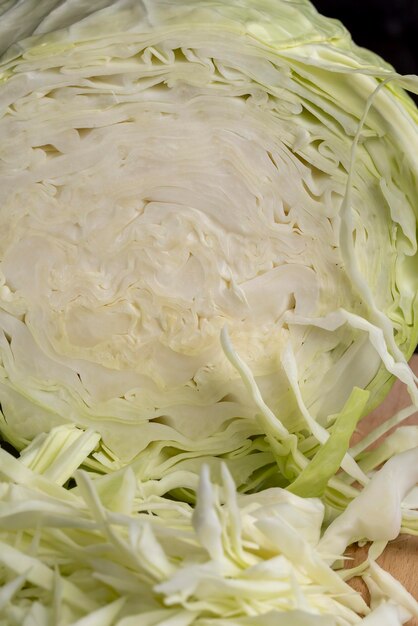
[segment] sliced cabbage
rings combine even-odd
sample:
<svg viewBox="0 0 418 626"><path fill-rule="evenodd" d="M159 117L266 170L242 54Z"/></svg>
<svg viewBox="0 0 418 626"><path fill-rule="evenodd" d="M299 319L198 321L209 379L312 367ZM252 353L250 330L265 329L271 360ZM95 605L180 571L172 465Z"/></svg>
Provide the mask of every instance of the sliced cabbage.
<svg viewBox="0 0 418 626"><path fill-rule="evenodd" d="M351 502L343 513L328 527L323 536L320 543L321 550L332 555L342 552L349 544L364 538L375 541L387 541L395 539L400 533L402 521L402 510L401 505L407 495L415 486L418 482L418 446L392 457L361 492L356 499Z"/></svg>
<svg viewBox="0 0 418 626"><path fill-rule="evenodd" d="M294 483L294 493L310 494L316 466L305 467L321 446L326 446L326 468L318 456L315 463L323 469L315 494L320 495L341 464L353 479L368 481L346 453L354 424L384 395L394 374L408 385L414 404L417 400L415 380L405 363L417 341L417 185L418 113L398 84L415 89L414 78L402 79L376 55L355 46L341 23L320 16L309 2L216 0L168 1L101 0L85 3L72 0L0 1L0 239L0 400L4 416L0 423L2 436L20 448L54 428L69 424L100 435L100 447L87 462L98 471L114 471L133 459L142 469L142 480L160 481L161 490L195 489L200 464L224 458L241 490ZM218 336L226 324L235 353L247 364L273 420L273 430L292 435L278 438L268 430L233 364L224 353Z"/></svg>
<svg viewBox="0 0 418 626"><path fill-rule="evenodd" d="M346 626L363 622L370 625L391 626L403 623L417 612L418 603L373 562L363 573L373 592L374 605L372 612L362 599L329 564L325 536L321 540L324 506L320 499L300 497L280 488L271 488L257 494L237 494L233 480L224 464L220 482L212 482L207 465L202 468L195 507L152 494L145 496L131 466L107 476L95 477L93 473L77 470L74 488L66 489L44 472L36 473L23 463L29 452L19 460L0 450L0 623L9 626L35 623L58 626L175 626L242 626L249 624L268 626ZM391 502L392 513L399 514L400 503ZM380 474L383 480L387 471L385 467ZM331 562L342 556L339 552Z"/></svg>

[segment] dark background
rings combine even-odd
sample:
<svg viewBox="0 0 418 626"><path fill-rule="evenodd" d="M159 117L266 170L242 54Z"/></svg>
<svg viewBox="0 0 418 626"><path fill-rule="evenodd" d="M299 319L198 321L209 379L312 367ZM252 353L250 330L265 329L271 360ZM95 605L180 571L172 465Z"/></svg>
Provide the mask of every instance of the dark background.
<svg viewBox="0 0 418 626"><path fill-rule="evenodd" d="M418 0L312 0L314 4L320 13L341 20L351 33L354 40L357 44L374 51L394 66L397 71L402 74L418 74Z"/></svg>

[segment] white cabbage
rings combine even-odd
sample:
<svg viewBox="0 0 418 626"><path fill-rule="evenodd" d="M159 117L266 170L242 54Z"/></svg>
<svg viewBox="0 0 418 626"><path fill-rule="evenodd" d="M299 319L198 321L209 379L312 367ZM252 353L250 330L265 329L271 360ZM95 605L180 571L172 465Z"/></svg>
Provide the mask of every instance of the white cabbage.
<svg viewBox="0 0 418 626"><path fill-rule="evenodd" d="M38 624L56 626L235 626L345 626L361 623L382 626L397 626L418 613L418 603L372 560L363 566L363 576L370 586L375 604L371 612L360 595L345 583L344 570L333 571L321 532L325 506L318 498L302 498L277 487L255 494L238 495L230 474L224 465L219 483L212 483L207 466L202 469L195 507L150 494L146 497L131 468L93 479L84 471L76 473L77 486L68 491L49 478L47 470L38 474L0 449L0 625ZM381 520L376 510L370 517L376 527ZM397 514L400 504L391 503L392 513ZM405 459L394 462L406 469ZM68 426L57 429L62 437Z"/></svg>
<svg viewBox="0 0 418 626"><path fill-rule="evenodd" d="M131 0L84 2L1 2L0 37L4 51L0 66L0 399L4 414L3 435L19 447L53 426L70 422L101 434L103 449L101 463L116 468L143 454L145 478L161 478L165 461L181 468L196 456L253 457L247 473L233 472L236 480L248 486L275 461L262 442L264 433L238 375L222 351L218 334L227 323L233 347L252 370L265 401L289 431L309 436L314 421L326 428L332 415L340 413L356 386L371 393L360 414L374 406L391 374L401 375L412 390L414 384L404 362L416 343L417 246L416 241L418 119L416 109L396 84L397 75L379 57L355 46L340 23L320 16L308 2L254 1L139 2ZM291 345L297 377L290 388L283 355ZM295 389L313 420L307 424ZM362 122L368 97L370 109Z"/></svg>
<svg viewBox="0 0 418 626"><path fill-rule="evenodd" d="M418 111L402 88L417 91L417 77L402 77L377 56L354 45L341 23L319 15L307 0L0 0L0 436L20 450L19 460L0 449L0 626L347 626L354 624L397 626L418 615L417 601L375 562L387 543L401 531L418 534L417 483L418 426L402 426L373 451L368 446L414 413L418 404L417 381L407 362L417 342ZM383 398L395 376L407 386L412 402L354 446L349 442L359 420ZM366 562L350 570L340 570L345 546L357 540L373 540ZM345 580L361 574L371 593L371 610Z"/></svg>

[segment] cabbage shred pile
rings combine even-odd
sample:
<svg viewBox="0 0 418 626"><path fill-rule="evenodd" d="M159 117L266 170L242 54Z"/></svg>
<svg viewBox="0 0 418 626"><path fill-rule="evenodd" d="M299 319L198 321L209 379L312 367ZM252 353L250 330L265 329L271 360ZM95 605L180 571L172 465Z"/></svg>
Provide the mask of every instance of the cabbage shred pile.
<svg viewBox="0 0 418 626"><path fill-rule="evenodd" d="M309 1L269 0L91 0L0 0L0 435L5 444L0 453L0 626L41 624L55 626L210 626L294 626L395 625L418 614L418 603L375 562L387 543L401 532L418 535L418 425L402 426L418 405L417 379L407 364L418 340L418 161L418 110L403 89L418 92L418 78L399 75L377 55L356 46L341 23L319 15ZM397 377L406 387L412 402L355 445L349 444L360 420L382 401ZM358 540L373 541L367 561L355 569L342 570L344 548ZM344 581L361 573L372 597L371 608ZM398 429L376 447L376 440L396 425Z"/></svg>

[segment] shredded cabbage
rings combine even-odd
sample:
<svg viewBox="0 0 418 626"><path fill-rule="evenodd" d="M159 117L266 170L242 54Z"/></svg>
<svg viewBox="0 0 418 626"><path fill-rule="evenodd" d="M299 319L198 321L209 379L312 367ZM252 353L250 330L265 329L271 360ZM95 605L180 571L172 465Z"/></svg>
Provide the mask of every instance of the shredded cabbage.
<svg viewBox="0 0 418 626"><path fill-rule="evenodd" d="M169 625L294 624L300 626L343 626L363 622L361 615L368 615L364 623L401 624L413 614L418 615L418 603L395 581L372 561L363 575L379 588L380 600L371 612L363 600L330 565L339 559L349 540L348 536L341 540L331 560L329 554L340 521L350 516L354 530L359 523L359 509L352 506L333 523L321 539L324 507L320 499L299 497L284 489L272 488L256 494L237 494L231 475L224 464L220 483L212 483L207 465L202 468L195 507L156 495L145 496L130 467L106 476L92 478L88 472L79 470L75 473L77 485L69 490L48 478L47 470L39 474L0 449L0 581L0 623L10 626L33 623L86 626ZM376 504L378 482L387 480L388 463L374 478L363 493L367 499L369 525L354 533L357 537L375 539L373 532L381 514ZM408 462L416 471L416 458L408 460L405 454L390 463L399 470ZM400 502L390 502L386 507L400 517Z"/></svg>

